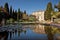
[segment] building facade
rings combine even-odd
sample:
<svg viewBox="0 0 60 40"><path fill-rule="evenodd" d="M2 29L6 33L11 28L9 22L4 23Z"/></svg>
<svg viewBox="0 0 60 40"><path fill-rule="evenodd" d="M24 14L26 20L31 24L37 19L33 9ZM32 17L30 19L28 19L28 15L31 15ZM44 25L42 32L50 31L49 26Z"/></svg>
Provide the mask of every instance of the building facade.
<svg viewBox="0 0 60 40"><path fill-rule="evenodd" d="M35 15L39 22L40 21L44 21L44 11L35 11L37 12L33 12L32 15Z"/></svg>

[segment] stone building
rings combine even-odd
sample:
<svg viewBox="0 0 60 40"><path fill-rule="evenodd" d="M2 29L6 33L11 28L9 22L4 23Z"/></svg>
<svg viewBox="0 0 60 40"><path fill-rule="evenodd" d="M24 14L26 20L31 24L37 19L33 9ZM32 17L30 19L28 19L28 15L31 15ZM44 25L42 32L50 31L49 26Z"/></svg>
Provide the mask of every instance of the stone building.
<svg viewBox="0 0 60 40"><path fill-rule="evenodd" d="M44 21L44 11L36 11L32 13L33 16L34 14L39 21Z"/></svg>

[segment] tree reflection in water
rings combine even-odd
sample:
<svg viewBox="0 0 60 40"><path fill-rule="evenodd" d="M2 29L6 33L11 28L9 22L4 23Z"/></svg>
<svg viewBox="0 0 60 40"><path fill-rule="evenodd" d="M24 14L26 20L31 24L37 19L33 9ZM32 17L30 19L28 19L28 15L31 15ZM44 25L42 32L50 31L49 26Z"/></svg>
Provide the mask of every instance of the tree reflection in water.
<svg viewBox="0 0 60 40"><path fill-rule="evenodd" d="M35 38L36 35L36 38L41 39L45 39L46 37L46 40L53 40L55 39L53 38L58 39L58 37L54 35L59 34L60 34L60 28L55 27L51 26L39 25L34 25L30 26L32 25L28 25L25 27L24 25L24 28L15 30L14 32L13 30L10 32L5 32L7 31L3 32L0 32L0 40L3 39L3 40L7 40L20 39L24 39L25 36L26 40L28 38L31 36L30 40L31 38ZM41 34L44 34L42 38L41 35ZM31 28L31 29L30 30L30 28ZM29 34L29 32L30 32L30 33ZM45 36L46 35L48 36ZM60 36L59 35L59 37L60 37Z"/></svg>
<svg viewBox="0 0 60 40"><path fill-rule="evenodd" d="M53 30L51 26L45 26L45 31L47 35L48 39L49 40L54 40L54 34L52 32Z"/></svg>
<svg viewBox="0 0 60 40"><path fill-rule="evenodd" d="M0 40L8 40L8 32L6 31L2 32L0 32Z"/></svg>
<svg viewBox="0 0 60 40"><path fill-rule="evenodd" d="M21 29L18 29L18 30L11 32L13 31L9 32L9 38L7 39L12 40L17 38L15 38L16 36L21 39L20 36L20 35L23 31L25 35L26 34L26 30L24 29L25 30Z"/></svg>
<svg viewBox="0 0 60 40"><path fill-rule="evenodd" d="M57 27L53 27L53 26L45 26L45 32L46 32L48 39L48 40L53 40L56 39L56 40L60 40L60 35L58 35L58 34L60 34L60 28ZM56 35L57 34L57 35Z"/></svg>
<svg viewBox="0 0 60 40"><path fill-rule="evenodd" d="M26 35L26 30L18 30L17 32L19 37L20 37L20 33L24 32Z"/></svg>
<svg viewBox="0 0 60 40"><path fill-rule="evenodd" d="M10 32L10 40L12 36L12 32Z"/></svg>

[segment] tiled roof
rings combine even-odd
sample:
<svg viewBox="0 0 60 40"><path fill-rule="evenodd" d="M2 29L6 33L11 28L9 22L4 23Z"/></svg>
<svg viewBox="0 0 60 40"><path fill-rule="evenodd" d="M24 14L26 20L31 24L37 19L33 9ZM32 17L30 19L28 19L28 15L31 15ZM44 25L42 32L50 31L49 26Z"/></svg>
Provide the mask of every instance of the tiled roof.
<svg viewBox="0 0 60 40"><path fill-rule="evenodd" d="M7 11L6 12L5 8L0 8L0 11L3 12L8 16L9 15Z"/></svg>
<svg viewBox="0 0 60 40"><path fill-rule="evenodd" d="M7 13L8 12L4 9L6 8L0 8L0 11Z"/></svg>

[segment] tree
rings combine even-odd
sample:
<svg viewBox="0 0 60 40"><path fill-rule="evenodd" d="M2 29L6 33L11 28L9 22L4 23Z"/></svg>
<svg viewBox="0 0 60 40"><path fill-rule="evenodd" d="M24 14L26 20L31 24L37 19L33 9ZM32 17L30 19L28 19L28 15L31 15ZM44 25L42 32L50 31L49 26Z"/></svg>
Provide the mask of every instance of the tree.
<svg viewBox="0 0 60 40"><path fill-rule="evenodd" d="M60 11L60 3L59 1L58 5L53 6L58 9L59 13Z"/></svg>
<svg viewBox="0 0 60 40"><path fill-rule="evenodd" d="M18 12L18 18L20 19L21 14L20 9L19 7Z"/></svg>
<svg viewBox="0 0 60 40"><path fill-rule="evenodd" d="M0 7L3 8L3 6Z"/></svg>
<svg viewBox="0 0 60 40"><path fill-rule="evenodd" d="M3 7L4 6L0 6L0 13L1 11Z"/></svg>
<svg viewBox="0 0 60 40"><path fill-rule="evenodd" d="M12 15L12 6L10 6L10 15L12 18L13 13Z"/></svg>
<svg viewBox="0 0 60 40"><path fill-rule="evenodd" d="M5 3L4 7L9 14L9 8L8 3Z"/></svg>
<svg viewBox="0 0 60 40"><path fill-rule="evenodd" d="M53 11L52 4L50 1L47 5L47 6L46 10L44 14L45 20L51 20L51 12Z"/></svg>
<svg viewBox="0 0 60 40"><path fill-rule="evenodd" d="M26 14L26 10L24 10L25 15Z"/></svg>
<svg viewBox="0 0 60 40"><path fill-rule="evenodd" d="M24 20L28 20L28 15L26 13L26 9L22 15L22 19Z"/></svg>
<svg viewBox="0 0 60 40"><path fill-rule="evenodd" d="M12 13L14 14L14 8Z"/></svg>
<svg viewBox="0 0 60 40"><path fill-rule="evenodd" d="M60 12L57 12L56 17L59 18L60 18Z"/></svg>
<svg viewBox="0 0 60 40"><path fill-rule="evenodd" d="M20 7L18 10L18 13L20 13Z"/></svg>
<svg viewBox="0 0 60 40"><path fill-rule="evenodd" d="M19 20L20 16L20 7L18 10L17 17L17 22Z"/></svg>
<svg viewBox="0 0 60 40"><path fill-rule="evenodd" d="M17 21L17 11L16 9L14 13L15 14L15 18Z"/></svg>
<svg viewBox="0 0 60 40"><path fill-rule="evenodd" d="M18 12L18 14L17 15L19 19L22 19L22 13L23 15L22 10L21 12L19 7Z"/></svg>
<svg viewBox="0 0 60 40"><path fill-rule="evenodd" d="M20 19L24 18L23 17L23 13L24 12L20 11Z"/></svg>

